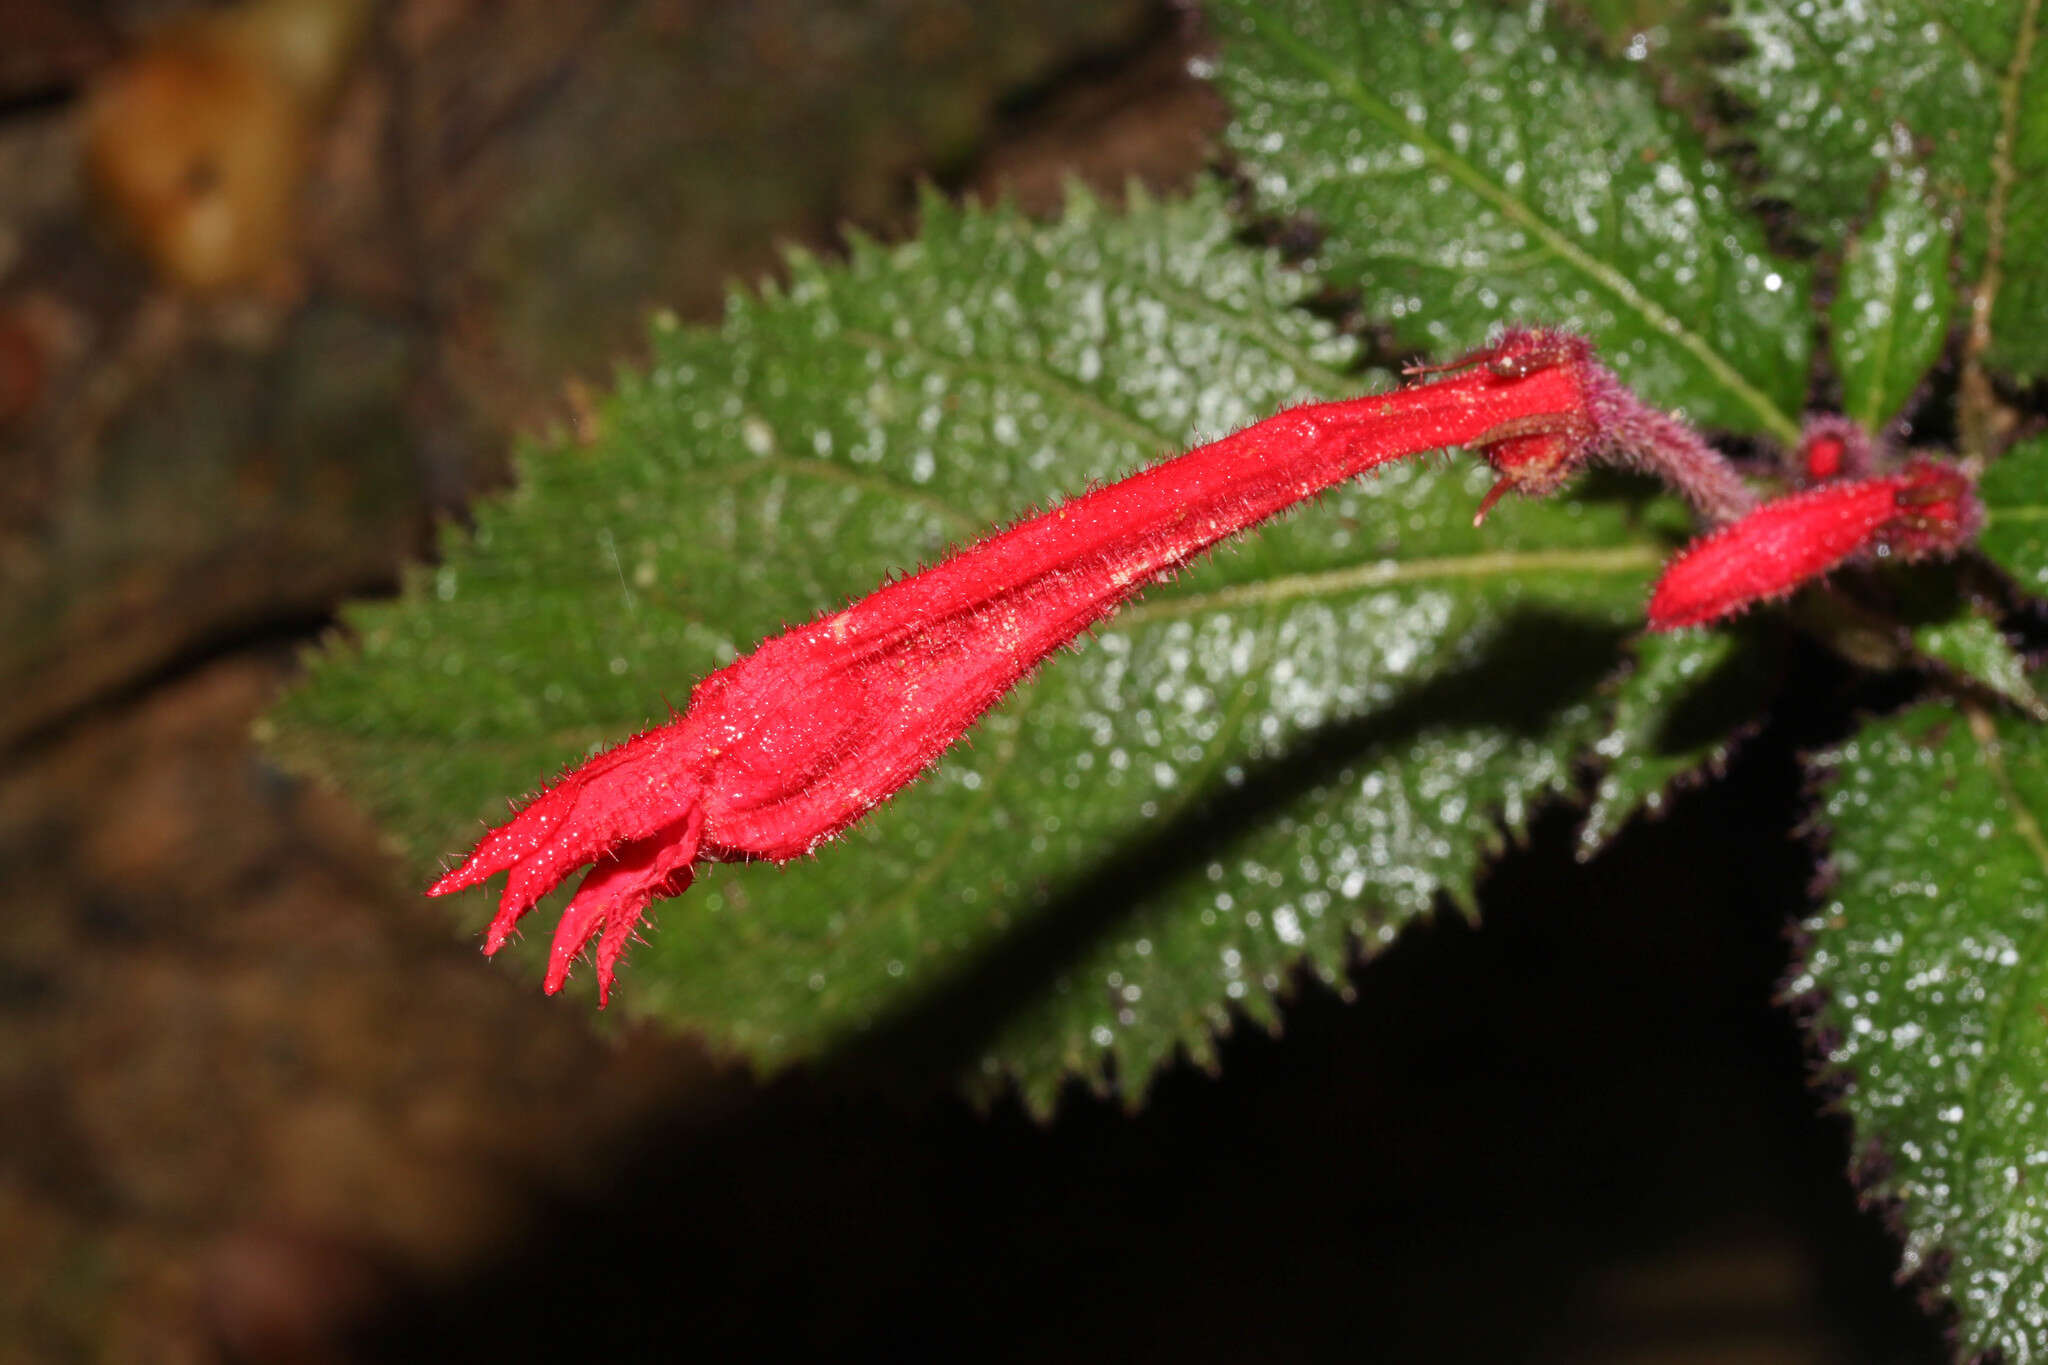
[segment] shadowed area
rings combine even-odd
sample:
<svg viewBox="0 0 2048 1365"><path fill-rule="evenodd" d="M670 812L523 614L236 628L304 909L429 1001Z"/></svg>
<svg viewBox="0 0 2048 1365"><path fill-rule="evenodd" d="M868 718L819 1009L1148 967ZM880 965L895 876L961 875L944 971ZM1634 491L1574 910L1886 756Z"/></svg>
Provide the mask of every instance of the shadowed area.
<svg viewBox="0 0 2048 1365"><path fill-rule="evenodd" d="M1557 1361L1933 1361L1943 1358L1940 1327L1888 1282L1893 1245L1841 1179L1846 1127L1815 1120L1794 1022L1768 1000L1787 959L1781 926L1803 901L1811 863L1787 830L1804 808L1793 750L1839 672L1808 654L1792 714L1745 748L1726 782L1683 797L1668 820L1636 826L1590 868L1572 863L1570 818L1555 812L1485 883L1480 926L1449 916L1405 936L1352 975L1355 1001L1302 982L1280 1038L1245 1030L1222 1047L1220 1080L1175 1067L1137 1115L1080 1092L1043 1128L1003 1101L984 1117L946 1095L947 1079L1007 984L996 965L832 1068L733 1096L732 1108L648 1130L597 1201L557 1205L538 1244L454 1297L416 1304L372 1338L377 1353L428 1361L457 1348L660 1357L677 1341L712 1359L783 1350L868 1354L939 1350L1002 1359L1299 1358L1346 1352L1386 1359ZM1121 877L1144 877L1208 816L1114 859L1073 894L1105 897L1093 918L1113 916ZM1303 776L1284 763L1257 784L1269 796ZM1296 755L1312 773L1342 760Z"/></svg>
<svg viewBox="0 0 2048 1365"><path fill-rule="evenodd" d="M1616 668L1622 633L1576 617L1526 610L1513 615L1458 668L1404 693L1364 716L1301 734L1281 752L1247 766L1242 782L1218 790L1104 856L983 961L855 1050L887 1059L883 1070L898 1068L906 1055L938 1074L970 1070L1007 1018L1046 990L1089 945L1112 932L1139 901L1228 854L1232 841L1270 821L1306 794L1372 766L1374 757L1430 730L1482 722L1519 734L1539 734L1549 716L1580 699ZM1530 684L1505 692L1497 685L1502 676L1526 677ZM1135 1104L1143 1090L1124 1097Z"/></svg>

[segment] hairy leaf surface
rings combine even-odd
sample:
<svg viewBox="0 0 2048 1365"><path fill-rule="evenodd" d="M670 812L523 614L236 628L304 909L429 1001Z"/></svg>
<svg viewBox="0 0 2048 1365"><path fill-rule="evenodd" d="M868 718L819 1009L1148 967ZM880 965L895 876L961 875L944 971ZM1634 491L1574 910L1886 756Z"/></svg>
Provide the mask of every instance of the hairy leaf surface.
<svg viewBox="0 0 2048 1365"><path fill-rule="evenodd" d="M1850 244L1831 310L1833 357L1842 386L1844 411L1873 433L1881 430L1906 403L1940 353L1948 331L1952 301L1949 234L1910 178L1902 177L1889 184L1869 225Z"/></svg>
<svg viewBox="0 0 2048 1365"><path fill-rule="evenodd" d="M2048 437L2038 437L2007 452L1986 471L1980 483L1980 493L1986 508L1987 522L1979 542L1980 548L2031 592L2048 596Z"/></svg>
<svg viewBox="0 0 2048 1365"><path fill-rule="evenodd" d="M1660 815L1675 785L1724 763L1741 732L1758 724L1775 683L1781 642L1775 633L1722 630L1646 634L1631 643L1632 665L1615 687L1610 725L1594 748L1603 768L1594 799L1580 830L1580 858L1591 858L1639 812Z"/></svg>
<svg viewBox="0 0 2048 1365"><path fill-rule="evenodd" d="M2048 731L2027 720L1928 705L1871 725L1823 761L1836 879L1828 903L1808 922L1811 949L1791 989L1815 997L1828 1066L1842 1078L1873 1191L1898 1202L1905 1233L1905 1271L1932 1273L1956 1302L1964 1356L2000 1349L2009 1365L2030 1365L2048 1354L2048 965Z"/></svg>
<svg viewBox="0 0 2048 1365"><path fill-rule="evenodd" d="M770 1065L829 1052L921 1002L951 1010L941 1031L958 1064L994 1080L1013 1073L1034 1105L1048 1108L1068 1072L1118 1080L1132 1099L1177 1048L1206 1058L1212 1029L1266 1018L1297 964L1327 977L1446 900L1468 907L1479 866L1545 797L1571 789L1575 756L1599 733L1593 695L1680 520L1668 501L1510 502L1477 530L1470 517L1489 475L1465 459L1409 465L1338 491L1148 595L1017 693L938 769L815 858L790 867L712 867L684 898L657 906L658 929L621 974L624 1007L697 1029ZM1239 246L1218 195L1113 216L1082 198L1057 226L930 203L920 239L890 250L859 243L844 267L795 259L786 291L735 300L721 329L660 328L651 369L624 378L590 439L527 454L518 491L479 510L474 536L450 536L441 567L414 575L400 601L353 609L354 642L326 652L277 717L285 749L337 774L404 845L419 876L466 848L509 797L662 716L701 676L773 632L930 559L986 527L1296 402L1386 382L1344 374L1345 348L1291 302L1306 286L1269 256ZM471 895L464 919L481 924L488 899Z"/></svg>
<svg viewBox="0 0 2048 1365"><path fill-rule="evenodd" d="M1994 622L1974 611L1966 610L1944 621L1917 626L1912 633L1915 651L2021 708L2036 719L2044 719L2044 706L2025 668L2024 660Z"/></svg>
<svg viewBox="0 0 2048 1365"><path fill-rule="evenodd" d="M1878 179L1902 155L1925 167L1930 201L1955 226L1966 279L1988 307L1989 363L2030 378L2048 371L2048 258L2048 59L2040 0L1737 0L1730 21L1748 42L1748 54L1725 71L1726 82L1755 110L1749 125L1772 175L1767 190L1800 210L1803 229L1827 246L1839 242L1867 216Z"/></svg>
<svg viewBox="0 0 2048 1365"><path fill-rule="evenodd" d="M1578 33L1532 26L1527 10L1476 0L1353 2L1338 0L1222 0L1212 8L1223 42L1219 81L1235 112L1230 143L1250 167L1263 206L1282 214L1309 214L1327 235L1317 258L1334 283L1362 288L1365 313L1417 348L1446 352L1478 342L1501 317L1568 323L1593 335L1621 375L1646 396L1709 426L1792 438L1804 392L1810 341L1805 269L1770 255L1760 226L1737 208L1744 195L1629 66L1596 56Z"/></svg>

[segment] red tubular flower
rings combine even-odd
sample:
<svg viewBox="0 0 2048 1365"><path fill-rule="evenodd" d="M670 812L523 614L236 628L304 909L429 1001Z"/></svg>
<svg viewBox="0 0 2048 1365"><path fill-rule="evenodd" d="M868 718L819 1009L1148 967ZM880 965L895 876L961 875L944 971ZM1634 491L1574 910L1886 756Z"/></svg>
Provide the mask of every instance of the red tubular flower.
<svg viewBox="0 0 2048 1365"><path fill-rule="evenodd" d="M576 955L595 934L601 1003L608 998L617 965L649 901L685 890L698 860L790 860L809 853L915 778L1040 662L1138 593L1228 537L1343 481L1400 457L1462 444L1483 452L1502 474L1489 503L1505 489L1545 492L1605 441L1601 424L1627 395L1575 336L1519 330L1457 364L1455 375L1380 395L1299 407L1050 509L770 641L698 683L682 716L589 760L525 806L428 892L441 895L510 873L483 951L495 954L533 903L581 865L593 863L556 930L544 986L558 991Z"/></svg>
<svg viewBox="0 0 2048 1365"><path fill-rule="evenodd" d="M1694 542L1671 561L1653 591L1648 610L1650 628L1661 631L1706 623L1760 600L1782 596L1858 554L1873 550L1909 559L1952 552L1968 541L1982 522L1982 510L1968 476L1956 466L1916 458L1900 472L1884 477L1833 482L1768 502L1742 518Z"/></svg>

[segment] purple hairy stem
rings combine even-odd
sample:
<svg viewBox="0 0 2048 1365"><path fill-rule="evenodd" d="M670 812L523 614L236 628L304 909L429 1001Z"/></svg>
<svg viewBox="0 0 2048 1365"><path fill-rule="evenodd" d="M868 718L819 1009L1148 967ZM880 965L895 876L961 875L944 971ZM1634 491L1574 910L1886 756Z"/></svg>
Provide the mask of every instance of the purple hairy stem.
<svg viewBox="0 0 2048 1365"><path fill-rule="evenodd" d="M1731 523L1756 507L1759 499L1729 462L1686 423L1646 403L1602 369L1600 381L1589 390L1589 405L1596 414L1595 429L1602 435L1594 460L1655 475L1675 488L1710 525Z"/></svg>

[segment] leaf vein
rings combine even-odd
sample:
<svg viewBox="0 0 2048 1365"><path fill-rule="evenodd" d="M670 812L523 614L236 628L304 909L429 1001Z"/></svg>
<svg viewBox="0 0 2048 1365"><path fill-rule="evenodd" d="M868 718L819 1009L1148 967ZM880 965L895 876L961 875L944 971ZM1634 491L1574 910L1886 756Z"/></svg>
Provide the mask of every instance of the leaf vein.
<svg viewBox="0 0 2048 1365"><path fill-rule="evenodd" d="M1250 316L1169 281L1154 279L1134 282L1192 311L1231 328L1241 337L1259 344L1326 388L1323 398L1337 398L1358 387L1358 380L1326 366L1296 344L1273 333Z"/></svg>
<svg viewBox="0 0 2048 1365"><path fill-rule="evenodd" d="M768 455L701 472L707 483L737 483L773 473L834 483L924 507L938 517L970 533L987 527L990 520L964 511L941 498L873 472L851 468L837 462L800 456Z"/></svg>
<svg viewBox="0 0 2048 1365"><path fill-rule="evenodd" d="M1026 386L1092 415L1102 424L1120 429L1126 437L1156 454L1160 449L1176 447L1181 441L1118 409L1067 378L1041 367L1012 361L971 360L950 356L905 340L862 329L848 329L841 335L856 344L909 357L955 375L972 375Z"/></svg>
<svg viewBox="0 0 2048 1365"><path fill-rule="evenodd" d="M1506 551L1361 564L1329 571L1286 575L1207 591L1138 602L1127 607L1104 628L1118 630L1242 606L1271 604L1341 595L1379 587L1428 581L1483 578L1515 579L1525 575L1556 573L1625 574L1647 572L1662 563L1662 554L1650 544L1586 550Z"/></svg>
<svg viewBox="0 0 2048 1365"><path fill-rule="evenodd" d="M1999 125L1991 151L1992 187L1986 210L1986 245L1984 266L1973 294L1964 392L1990 392L1982 370L1993 341L1993 312L2002 283L2010 198L2016 178L2015 145L2020 114L2020 88L2031 63L2040 18L2041 0L2025 0L2012 58L1999 82Z"/></svg>
<svg viewBox="0 0 2048 1365"><path fill-rule="evenodd" d="M1754 386L1714 346L1642 290L1622 272L1599 260L1526 202L1492 182L1466 159L1401 118L1390 106L1360 85L1350 71L1300 40L1279 18L1254 5L1244 11L1268 40L1321 77L1369 119L1415 147L1493 209L1530 232L1561 261L1608 292L1657 331L1680 345L1726 388L1752 410L1769 430L1789 442L1797 438L1798 426L1772 399Z"/></svg>

